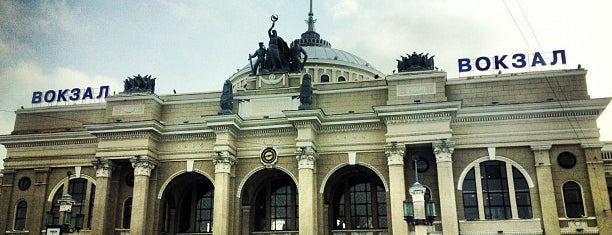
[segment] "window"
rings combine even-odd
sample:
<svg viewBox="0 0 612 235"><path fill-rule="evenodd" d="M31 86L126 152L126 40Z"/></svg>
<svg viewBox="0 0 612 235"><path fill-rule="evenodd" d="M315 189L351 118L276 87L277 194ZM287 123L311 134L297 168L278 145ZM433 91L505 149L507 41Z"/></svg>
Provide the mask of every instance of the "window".
<svg viewBox="0 0 612 235"><path fill-rule="evenodd" d="M86 228L91 228L95 195L95 185L90 181L84 178L75 178L68 181L68 187L64 187L65 184L61 185L54 194L51 204L51 208L48 223L56 224L60 224L60 213L59 208L60 206L58 200L65 194L69 194L75 202L72 207L70 215L70 224L75 225L82 226ZM87 224L85 227L82 220L87 217Z"/></svg>
<svg viewBox="0 0 612 235"><path fill-rule="evenodd" d="M14 230L16 230L20 231L25 229L27 212L27 204L26 202L22 200L23 201L18 202L16 208L14 226Z"/></svg>
<svg viewBox="0 0 612 235"><path fill-rule="evenodd" d="M255 229L258 231L296 230L298 222L297 193L296 187L291 180L287 178L288 179L280 179L266 182L257 195L255 203Z"/></svg>
<svg viewBox="0 0 612 235"><path fill-rule="evenodd" d="M213 212L213 201L214 189L204 194L198 201L196 207L196 211L195 224L196 232L212 232Z"/></svg>
<svg viewBox="0 0 612 235"><path fill-rule="evenodd" d="M570 181L563 184L563 195L565 207L566 214L568 218L580 218L586 215L585 214L583 203L581 188L576 182Z"/></svg>
<svg viewBox="0 0 612 235"><path fill-rule="evenodd" d="M520 219L531 219L533 216L532 212L529 185L527 180L518 168L504 161L494 160L490 160L481 162L473 167L466 173L462 183L462 196L465 220L476 220L480 219L493 220Z"/></svg>
<svg viewBox="0 0 612 235"><path fill-rule="evenodd" d="M334 229L364 229L387 228L386 194L383 185L377 178L360 176L354 176L345 178L339 185L334 195L333 207Z"/></svg>
<svg viewBox="0 0 612 235"><path fill-rule="evenodd" d="M123 218L122 227L128 229L130 228L131 219L132 211L132 197L130 197L125 200L123 208Z"/></svg>
<svg viewBox="0 0 612 235"><path fill-rule="evenodd" d="M338 78L338 82L345 82L346 80L347 79L343 76L339 76Z"/></svg>
<svg viewBox="0 0 612 235"><path fill-rule="evenodd" d="M324 74L322 76L321 74L320 80L321 78L321 83L326 83L330 82L330 79L328 75Z"/></svg>

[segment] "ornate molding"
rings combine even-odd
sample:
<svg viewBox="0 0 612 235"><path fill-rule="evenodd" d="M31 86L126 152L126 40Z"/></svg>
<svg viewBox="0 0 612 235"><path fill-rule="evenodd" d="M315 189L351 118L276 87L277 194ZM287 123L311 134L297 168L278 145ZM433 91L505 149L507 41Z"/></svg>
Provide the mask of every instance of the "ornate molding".
<svg viewBox="0 0 612 235"><path fill-rule="evenodd" d="M231 175L231 169L233 165L237 164L237 158L227 151L221 151L213 153L212 160L215 166L215 173L230 173Z"/></svg>
<svg viewBox="0 0 612 235"><path fill-rule="evenodd" d="M173 134L163 135L161 139L163 143L164 142L173 142L182 141L201 140L214 139L215 137L214 133L210 132L208 133L199 133L179 134Z"/></svg>
<svg viewBox="0 0 612 235"><path fill-rule="evenodd" d="M566 117L591 116L597 116L600 112L597 110L584 110L582 111L560 111L550 112L528 113L521 113L511 114L507 113L494 115L487 114L485 113L481 115L476 116L462 117L457 117L453 119L452 123L466 123L479 122L500 121L511 120L534 119Z"/></svg>
<svg viewBox="0 0 612 235"><path fill-rule="evenodd" d="M107 178L111 177L112 173L112 170L114 170L116 166L114 163L109 160L98 158L97 156L96 160L93 160L92 163L96 171L96 178Z"/></svg>
<svg viewBox="0 0 612 235"><path fill-rule="evenodd" d="M451 120L455 112L453 111L447 111L445 112L436 112L416 114L399 115L389 116L383 117L383 121L387 124L403 123L412 122L438 121L443 120Z"/></svg>
<svg viewBox="0 0 612 235"><path fill-rule="evenodd" d="M314 170L316 166L316 161L318 158L318 154L314 148L310 147L301 147L296 150L295 155L296 153L296 158L298 161L298 169L312 169Z"/></svg>
<svg viewBox="0 0 612 235"><path fill-rule="evenodd" d="M391 144L385 147L385 153L387 157L387 162L389 166L394 165L403 165L404 163L404 155L405 151L404 147L394 142L391 143Z"/></svg>
<svg viewBox="0 0 612 235"><path fill-rule="evenodd" d="M260 137L267 136L265 137L274 136L279 136L288 135L296 133L296 129L292 127L288 127L286 128L262 129L252 130L243 130L241 131L239 136L242 137Z"/></svg>
<svg viewBox="0 0 612 235"><path fill-rule="evenodd" d="M434 152L436 156L436 161L437 163L442 162L448 162L452 161L452 155L454 151L454 148L455 144L453 141L445 140L440 140L432 143L432 145Z"/></svg>
<svg viewBox="0 0 612 235"><path fill-rule="evenodd" d="M360 131L379 130L383 130L385 126L381 123L350 123L348 124L339 124L325 125L321 126L320 131L320 133L332 133L349 132Z"/></svg>
<svg viewBox="0 0 612 235"><path fill-rule="evenodd" d="M150 176L152 170L158 165L157 162L150 158L146 157L136 156L130 160L134 169L134 175L137 176Z"/></svg>
<svg viewBox="0 0 612 235"><path fill-rule="evenodd" d="M17 148L38 147L57 146L74 145L93 144L97 144L99 140L95 139L72 140L60 140L40 141L40 139L36 140L31 140L31 142L14 143L8 144L4 144L6 148Z"/></svg>

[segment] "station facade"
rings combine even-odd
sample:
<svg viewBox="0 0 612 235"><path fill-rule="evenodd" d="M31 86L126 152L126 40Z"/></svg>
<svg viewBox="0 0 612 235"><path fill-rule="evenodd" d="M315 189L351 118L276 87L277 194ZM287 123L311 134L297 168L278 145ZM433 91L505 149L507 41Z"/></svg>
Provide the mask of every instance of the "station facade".
<svg viewBox="0 0 612 235"><path fill-rule="evenodd" d="M403 202L412 200L409 190L416 181L425 186L425 201L434 201L437 214L426 230L432 234L612 234L612 217L609 194L611 170L602 150L596 119L609 103L609 98L591 99L587 91L585 69L574 69L447 79L447 73L436 69L384 75L358 56L332 47L311 28L293 43L299 43L309 56L302 72L253 75L248 67L231 76L233 106L230 113L219 112L221 92L161 95L150 92L124 92L108 97L105 103L18 109L13 133L0 137L7 151L0 189L0 234L45 234L47 225L65 223L82 227L80 234L370 234L374 235L414 233L415 226L404 221ZM312 76L312 102L310 109L301 109L300 90L304 73ZM61 213L59 199L70 194L74 202L69 214Z"/></svg>

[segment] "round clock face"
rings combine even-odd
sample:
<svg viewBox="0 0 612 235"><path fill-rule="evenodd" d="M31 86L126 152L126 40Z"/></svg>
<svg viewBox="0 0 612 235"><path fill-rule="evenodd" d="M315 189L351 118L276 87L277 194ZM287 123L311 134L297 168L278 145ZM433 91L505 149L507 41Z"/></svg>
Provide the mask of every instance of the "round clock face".
<svg viewBox="0 0 612 235"><path fill-rule="evenodd" d="M270 164L275 162L277 158L277 154L275 149L271 147L266 147L261 153L260 157L261 161L265 164Z"/></svg>
<svg viewBox="0 0 612 235"><path fill-rule="evenodd" d="M426 159L419 157L416 161L416 168L419 173L423 173L427 171L429 167L429 163Z"/></svg>
<svg viewBox="0 0 612 235"><path fill-rule="evenodd" d="M576 164L576 157L572 153L566 152L562 152L564 153L559 154L557 160L560 166L567 169L573 168Z"/></svg>

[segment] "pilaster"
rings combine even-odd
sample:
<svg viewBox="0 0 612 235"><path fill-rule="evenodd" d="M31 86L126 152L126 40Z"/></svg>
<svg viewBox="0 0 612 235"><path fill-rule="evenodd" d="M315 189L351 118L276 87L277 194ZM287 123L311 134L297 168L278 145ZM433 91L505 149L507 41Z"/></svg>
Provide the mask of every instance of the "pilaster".
<svg viewBox="0 0 612 235"><path fill-rule="evenodd" d="M542 222L542 226L545 234L560 234L560 227L558 219L558 213L554 188L552 183L553 179L551 167L550 153L551 145L535 145L530 147L534 154L535 164L538 186L538 193L541 206Z"/></svg>
<svg viewBox="0 0 612 235"><path fill-rule="evenodd" d="M0 200L4 203L0 203L0 213L2 213L0 217L0 233L7 231L12 230L10 223L13 217L11 214L12 198L13 194L12 190L13 188L15 175L16 171L13 169L3 169L2 172L3 176L0 188L1 192L0 193Z"/></svg>
<svg viewBox="0 0 612 235"><path fill-rule="evenodd" d="M454 151L454 142L447 140L440 140L432 143L433 149L436 159L439 195L444 195L444 201L441 196L439 204L441 212L442 229L445 234L458 234L459 230L455 192L455 186L452 163L452 155Z"/></svg>
<svg viewBox="0 0 612 235"><path fill-rule="evenodd" d="M147 226L147 207L150 175L152 171L158 164L153 158L137 156L131 159L130 158L134 171L134 180L132 208L132 214L137 216L132 216L130 224L130 235L138 235L149 234L147 227L152 229L152 226ZM104 169L101 167L101 175L104 175Z"/></svg>
<svg viewBox="0 0 612 235"><path fill-rule="evenodd" d="M406 199L405 177L404 172L404 154L405 150L403 146L394 142L385 147L385 155L386 153L389 172L389 186L390 208L391 208L389 217L391 226L392 234L408 234L408 225L404 220L403 209L401 206Z"/></svg>
<svg viewBox="0 0 612 235"><path fill-rule="evenodd" d="M601 150L602 145L591 145L583 144L582 147L584 151L587 165L587 170L591 191L591 195L593 199L594 211L594 215L596 218L599 231L599 234L612 234L612 213L608 193Z"/></svg>
<svg viewBox="0 0 612 235"><path fill-rule="evenodd" d="M318 155L314 148L310 147L299 147L296 152L296 158L298 162L298 190L299 200L298 204L299 206L298 210L299 222L299 235L313 235L317 234L317 214L317 193L315 180L316 166L316 162Z"/></svg>
<svg viewBox="0 0 612 235"><path fill-rule="evenodd" d="M93 212L92 225L92 234L108 234L112 224L112 221L109 221L109 207L110 189L111 179L112 173L116 166L114 163L109 160L98 158L92 161L92 163L96 171L96 192L94 200L96 205L93 208Z"/></svg>
<svg viewBox="0 0 612 235"><path fill-rule="evenodd" d="M231 194L230 190L231 176L233 171L233 167L237 162L237 158L228 151L219 151L213 154L212 160L215 165L215 188L214 195L213 226L213 234L228 235L230 234L230 223L232 222L230 216L231 204Z"/></svg>

